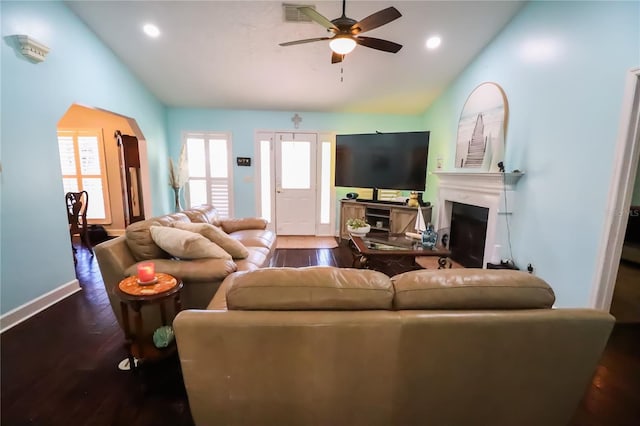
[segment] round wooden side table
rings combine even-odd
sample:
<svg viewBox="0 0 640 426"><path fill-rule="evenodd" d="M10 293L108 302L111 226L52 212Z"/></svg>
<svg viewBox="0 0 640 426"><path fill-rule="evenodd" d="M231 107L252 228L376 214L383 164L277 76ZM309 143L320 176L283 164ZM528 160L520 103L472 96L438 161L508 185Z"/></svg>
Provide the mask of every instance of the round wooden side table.
<svg viewBox="0 0 640 426"><path fill-rule="evenodd" d="M143 335L143 319L141 313L142 305L158 305L160 312L162 325L168 325L165 302L173 301L175 315L182 309L180 295L183 284L181 280L168 274L156 273L156 283L149 285L140 285L136 276L131 276L124 279L119 283L117 291L120 301L123 325L130 367L133 371L137 365L136 360L140 361L158 359L171 355L176 349L175 341L165 348L157 348L153 343L153 339ZM135 329L132 332L129 315L131 309Z"/></svg>

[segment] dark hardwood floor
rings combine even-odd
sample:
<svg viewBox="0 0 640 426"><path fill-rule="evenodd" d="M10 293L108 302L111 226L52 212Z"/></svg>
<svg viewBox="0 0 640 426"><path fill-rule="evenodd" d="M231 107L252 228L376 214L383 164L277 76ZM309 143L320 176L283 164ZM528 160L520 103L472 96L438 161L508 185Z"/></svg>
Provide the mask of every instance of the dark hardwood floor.
<svg viewBox="0 0 640 426"><path fill-rule="evenodd" d="M123 345L123 335L115 320L105 293L97 264L86 249L78 247L77 275L83 290L69 297L1 335L1 380L0 423L4 426L38 425L45 426L90 425L121 425L180 426L193 424L177 358L169 359L153 364L146 364L139 375L117 369L117 365L126 355ZM640 424L640 325L626 325L615 328L592 383L573 419L570 426L628 426ZM272 265L299 267L313 265L351 266L352 257L348 248L340 247L335 249L303 250L277 250Z"/></svg>

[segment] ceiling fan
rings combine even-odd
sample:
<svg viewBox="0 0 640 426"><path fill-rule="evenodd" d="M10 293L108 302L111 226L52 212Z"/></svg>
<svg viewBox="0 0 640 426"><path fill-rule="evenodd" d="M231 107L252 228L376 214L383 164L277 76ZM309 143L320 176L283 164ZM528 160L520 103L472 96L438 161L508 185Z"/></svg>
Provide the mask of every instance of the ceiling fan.
<svg viewBox="0 0 640 426"><path fill-rule="evenodd" d="M358 21L347 17L345 13L346 0L343 0L342 16L331 21L309 6L298 7L299 11L334 34L332 37L321 37L280 43L279 46L288 46L326 40L330 40L330 45L332 52L331 63L343 62L344 56L352 51L357 44L367 47L396 54L403 46L390 41L360 35L360 34L382 26L402 16L396 8L389 7L372 14Z"/></svg>

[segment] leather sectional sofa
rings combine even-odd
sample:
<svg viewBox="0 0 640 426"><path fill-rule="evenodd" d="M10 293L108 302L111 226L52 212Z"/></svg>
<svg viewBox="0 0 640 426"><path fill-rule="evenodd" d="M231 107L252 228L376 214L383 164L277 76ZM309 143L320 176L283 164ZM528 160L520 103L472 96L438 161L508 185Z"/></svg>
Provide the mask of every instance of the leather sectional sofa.
<svg viewBox="0 0 640 426"><path fill-rule="evenodd" d="M614 318L606 312L587 309L553 309L555 297L547 282L521 271L465 269L413 271L390 278L376 271L320 267L301 268L268 268L231 274L225 279L206 309L180 311L173 324L192 415L197 425L335 425L526 426L567 426L590 381L613 326Z"/></svg>
<svg viewBox="0 0 640 426"><path fill-rule="evenodd" d="M183 309L205 308L226 276L236 271L251 270L268 266L275 249L276 238L274 233L266 229L266 220L257 218L219 219L217 210L211 206L200 206L177 213L153 218L131 224L127 227L124 235L97 245L94 249L109 299L118 322L122 325L120 302L116 290L119 283L124 277L137 274L137 263L147 261L154 261L156 272L163 272L181 278L184 284L181 297ZM234 240L240 242L247 250L248 255L241 259L205 258L189 260L176 259L157 245L149 231L152 226L171 227L191 223L205 223L218 226ZM152 306L142 306L141 312L143 319L144 333L150 336L161 323L159 308Z"/></svg>

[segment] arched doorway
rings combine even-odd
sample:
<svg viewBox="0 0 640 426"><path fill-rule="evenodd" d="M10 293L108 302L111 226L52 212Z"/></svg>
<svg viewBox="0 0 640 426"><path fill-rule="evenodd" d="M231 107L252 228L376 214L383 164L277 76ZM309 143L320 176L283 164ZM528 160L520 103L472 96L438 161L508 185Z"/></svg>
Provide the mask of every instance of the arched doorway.
<svg viewBox="0 0 640 426"><path fill-rule="evenodd" d="M137 140L137 152L139 159L139 168L134 179L135 189L140 200L145 200L139 203L140 211L136 212L136 217L151 217L152 203L146 140L135 119L105 110L72 104L58 123L58 133L69 135L94 135L102 141L98 145L104 157L104 218L94 219L89 219L88 223L98 223L104 226L109 235L122 235L126 227L131 221L131 203L127 201L132 190L131 179L127 179L127 170L123 170L122 148L118 146L116 132L127 135ZM95 199L101 203L99 194Z"/></svg>

